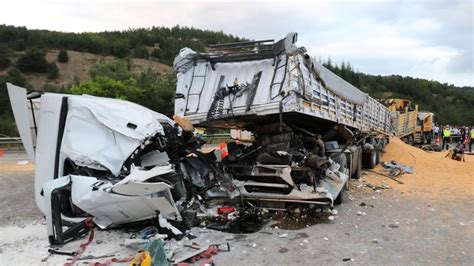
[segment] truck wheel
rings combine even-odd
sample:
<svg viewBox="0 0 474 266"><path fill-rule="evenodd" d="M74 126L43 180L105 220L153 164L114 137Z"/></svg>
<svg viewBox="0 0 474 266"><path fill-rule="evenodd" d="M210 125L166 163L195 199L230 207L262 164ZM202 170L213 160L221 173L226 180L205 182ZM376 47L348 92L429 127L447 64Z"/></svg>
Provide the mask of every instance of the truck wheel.
<svg viewBox="0 0 474 266"><path fill-rule="evenodd" d="M380 163L381 153L383 149L383 145L381 144L376 144L374 145L376 156L375 165L378 165Z"/></svg>
<svg viewBox="0 0 474 266"><path fill-rule="evenodd" d="M407 144L412 145L414 144L414 139L412 135L409 135L407 138Z"/></svg>
<svg viewBox="0 0 474 266"><path fill-rule="evenodd" d="M343 154L339 154L338 156L334 156L333 160L340 165L340 167L339 171L344 172L345 172L345 169L347 169L347 165L348 161L346 156ZM344 200L344 196L345 192L348 188L349 182L350 179L348 179L342 188L338 195L334 201L334 205L340 205Z"/></svg>
<svg viewBox="0 0 474 266"><path fill-rule="evenodd" d="M359 150L357 161L357 163L355 171L352 175L351 178L358 179L361 177L362 160L362 152Z"/></svg>
<svg viewBox="0 0 474 266"><path fill-rule="evenodd" d="M363 154L363 161L362 161L364 168L371 169L372 169L377 165L376 160L377 162L377 157L376 150L370 150L370 152L364 153Z"/></svg>
<svg viewBox="0 0 474 266"><path fill-rule="evenodd" d="M377 166L380 162L381 155L381 151L380 150L376 150L376 164Z"/></svg>
<svg viewBox="0 0 474 266"><path fill-rule="evenodd" d="M339 154L339 155L330 157L332 160L340 165L339 171L342 172L347 168L347 159L345 155L343 154Z"/></svg>

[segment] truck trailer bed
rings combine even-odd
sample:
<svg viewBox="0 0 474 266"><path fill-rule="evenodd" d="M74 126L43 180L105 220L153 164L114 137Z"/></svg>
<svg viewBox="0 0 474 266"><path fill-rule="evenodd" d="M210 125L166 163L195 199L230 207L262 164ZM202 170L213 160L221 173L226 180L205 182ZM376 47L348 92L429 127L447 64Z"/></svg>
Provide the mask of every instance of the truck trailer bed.
<svg viewBox="0 0 474 266"><path fill-rule="evenodd" d="M289 33L287 37L275 43L271 40L212 46L208 53L198 53L184 47L173 63L178 75L175 106L175 113L189 117L194 125L209 127L227 127L244 128L251 124L257 124L262 116L266 121L291 119L290 123L296 122L310 124L341 124L355 130L383 132L387 134L391 132L390 114L387 108L383 105L325 68L318 61L306 54L305 47L295 47L296 33Z"/></svg>

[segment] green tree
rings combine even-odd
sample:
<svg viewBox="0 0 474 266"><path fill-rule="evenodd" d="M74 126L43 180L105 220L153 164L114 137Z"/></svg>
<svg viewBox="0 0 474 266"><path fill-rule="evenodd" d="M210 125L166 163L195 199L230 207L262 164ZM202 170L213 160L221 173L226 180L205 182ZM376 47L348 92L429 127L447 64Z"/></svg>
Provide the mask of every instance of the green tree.
<svg viewBox="0 0 474 266"><path fill-rule="evenodd" d="M150 55L148 49L144 46L140 46L138 47L133 49L132 53L132 57L136 58L149 59Z"/></svg>
<svg viewBox="0 0 474 266"><path fill-rule="evenodd" d="M115 98L128 100L136 102L142 96L143 90L137 87L137 81L133 78L126 80L116 80L106 76L96 76L93 80L87 81L80 84L74 86L70 88L70 92L74 94L87 94L96 96L105 97Z"/></svg>
<svg viewBox="0 0 474 266"><path fill-rule="evenodd" d="M57 58L58 62L65 63L67 63L69 60L69 56L66 50L60 50L59 54L58 52L58 56Z"/></svg>
<svg viewBox="0 0 474 266"><path fill-rule="evenodd" d="M48 70L47 68L48 75L48 79L55 79L59 77L59 70L56 64L54 62L52 63L48 63Z"/></svg>
<svg viewBox="0 0 474 266"><path fill-rule="evenodd" d="M44 51L37 49L29 49L20 57L16 63L16 65L18 69L25 73L46 73L48 70L48 63L46 60Z"/></svg>
<svg viewBox="0 0 474 266"><path fill-rule="evenodd" d="M2 70L6 69L10 66L11 62L10 57L9 59L10 54L10 50L9 50L7 45L3 44L0 44L0 70Z"/></svg>
<svg viewBox="0 0 474 266"><path fill-rule="evenodd" d="M173 73L163 75L159 75L150 68L143 72L138 74L132 73L127 67L127 62L123 60L117 60L109 63L96 65L90 70L91 81L87 81L74 86L69 90L74 94L89 94L98 96L125 99L129 100L161 113L172 116L174 112L174 98L176 86L176 75Z"/></svg>
<svg viewBox="0 0 474 266"><path fill-rule="evenodd" d="M0 75L0 134L4 134L10 136L18 136L17 128L16 127L13 116L6 87L7 82L20 86L27 86L25 79L19 70L15 68L11 68L6 75Z"/></svg>
<svg viewBox="0 0 474 266"><path fill-rule="evenodd" d="M162 59L162 53L161 49L157 48L154 48L151 53L151 56L157 59Z"/></svg>
<svg viewBox="0 0 474 266"><path fill-rule="evenodd" d="M159 76L153 71L150 69L140 74L137 78L137 85L144 90L142 97L138 102L146 107L169 116L172 116L174 113L174 99L176 87L176 73L170 73Z"/></svg>
<svg viewBox="0 0 474 266"><path fill-rule="evenodd" d="M130 55L130 50L126 42L124 41L120 41L112 45L111 50L111 54L119 58L124 58Z"/></svg>
<svg viewBox="0 0 474 266"><path fill-rule="evenodd" d="M127 61L123 60L116 60L111 62L102 64L97 64L93 66L89 72L91 78L94 79L99 76L103 76L108 77L115 80L120 80L122 81L127 80L133 77L132 73L129 70L129 66Z"/></svg>

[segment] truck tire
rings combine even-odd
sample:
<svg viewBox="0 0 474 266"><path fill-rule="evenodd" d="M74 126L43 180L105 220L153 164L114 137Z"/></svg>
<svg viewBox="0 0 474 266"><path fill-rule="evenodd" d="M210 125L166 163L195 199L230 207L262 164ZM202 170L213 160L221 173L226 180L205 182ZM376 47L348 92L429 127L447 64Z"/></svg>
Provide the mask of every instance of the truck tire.
<svg viewBox="0 0 474 266"><path fill-rule="evenodd" d="M372 169L378 164L376 163L377 157L376 150L370 150L369 152L363 153L363 159L362 161L364 168L368 169Z"/></svg>
<svg viewBox="0 0 474 266"><path fill-rule="evenodd" d="M354 172L351 176L351 178L358 179L361 177L362 161L362 153L360 149L358 149L358 153L357 160L356 168Z"/></svg>
<svg viewBox="0 0 474 266"><path fill-rule="evenodd" d="M339 171L344 172L347 167L347 160L348 162L346 155L342 154L338 154L340 155L334 156L332 158L333 160L340 165ZM344 195L346 190L348 189L348 185L349 179L348 179L342 188L338 195L334 201L334 205L339 205L343 203L344 199Z"/></svg>
<svg viewBox="0 0 474 266"><path fill-rule="evenodd" d="M377 166L380 162L381 157L381 153L383 149L383 146L380 142L379 144L375 144L374 146L376 154L375 166L376 164Z"/></svg>
<svg viewBox="0 0 474 266"><path fill-rule="evenodd" d="M338 154L340 155L330 157L332 160L340 165L339 171L342 172L347 168L347 157L343 154Z"/></svg>
<svg viewBox="0 0 474 266"><path fill-rule="evenodd" d="M376 164L374 165L378 165L380 163L381 155L381 151L379 150L374 151L376 152Z"/></svg>

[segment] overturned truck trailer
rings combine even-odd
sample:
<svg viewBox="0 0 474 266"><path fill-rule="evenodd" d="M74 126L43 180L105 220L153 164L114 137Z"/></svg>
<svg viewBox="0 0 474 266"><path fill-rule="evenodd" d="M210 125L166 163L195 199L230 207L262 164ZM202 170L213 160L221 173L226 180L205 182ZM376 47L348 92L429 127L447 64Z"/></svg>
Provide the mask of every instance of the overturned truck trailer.
<svg viewBox="0 0 474 266"><path fill-rule="evenodd" d="M269 208L285 208L289 204L307 203L331 205L340 201L349 177L359 178L362 165L372 169L378 162L381 150L388 141L391 128L389 112L385 106L337 76L307 54L305 47L296 47L297 33L291 33L278 42L270 40L211 45L206 53L200 53L187 48L182 49L173 64L178 76L175 104L175 113L189 118L195 126L205 127L246 129L254 133L255 141L249 145L228 143L229 156L223 160L224 168L231 177L242 198L253 201Z"/></svg>

